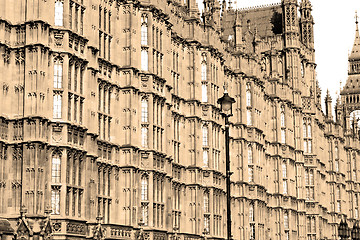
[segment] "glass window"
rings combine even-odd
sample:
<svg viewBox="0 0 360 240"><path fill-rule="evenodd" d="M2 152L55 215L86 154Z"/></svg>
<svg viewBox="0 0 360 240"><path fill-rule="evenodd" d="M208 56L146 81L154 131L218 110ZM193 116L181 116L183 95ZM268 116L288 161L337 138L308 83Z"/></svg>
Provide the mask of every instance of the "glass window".
<svg viewBox="0 0 360 240"><path fill-rule="evenodd" d="M62 88L62 78L63 64L61 60L56 60L55 64L54 65L54 88Z"/></svg>
<svg viewBox="0 0 360 240"><path fill-rule="evenodd" d="M252 146L250 145L248 145L248 163L251 164L253 163L253 155Z"/></svg>
<svg viewBox="0 0 360 240"><path fill-rule="evenodd" d="M210 192L206 191L204 193L204 211L205 213L209 213L210 211L209 197L209 193Z"/></svg>
<svg viewBox="0 0 360 240"><path fill-rule="evenodd" d="M53 156L52 161L52 182L55 183L60 183L61 179L61 163L60 158L57 154L56 156Z"/></svg>
<svg viewBox="0 0 360 240"><path fill-rule="evenodd" d="M202 102L208 102L208 98L207 87L207 83L202 83Z"/></svg>
<svg viewBox="0 0 360 240"><path fill-rule="evenodd" d="M287 167L286 162L283 162L282 165L282 172L283 178L287 178Z"/></svg>
<svg viewBox="0 0 360 240"><path fill-rule="evenodd" d="M251 107L252 106L251 103L251 88L250 84L247 84L246 87L246 103L247 107Z"/></svg>
<svg viewBox="0 0 360 240"><path fill-rule="evenodd" d="M60 119L61 117L62 100L62 96L59 94L55 94L53 98L53 118Z"/></svg>
<svg viewBox="0 0 360 240"><path fill-rule="evenodd" d="M60 190L56 189L53 189L51 195L52 193L51 197L52 213L52 214L56 215L60 214Z"/></svg>
<svg viewBox="0 0 360 240"><path fill-rule="evenodd" d="M204 167L209 167L208 154L208 150L203 150L203 161Z"/></svg>
<svg viewBox="0 0 360 240"><path fill-rule="evenodd" d="M253 167L252 166L248 168L248 180L249 182L253 182L254 178L253 171Z"/></svg>
<svg viewBox="0 0 360 240"><path fill-rule="evenodd" d="M142 145L143 147L147 147L148 145L148 128L146 127L142 127L141 130L141 137Z"/></svg>
<svg viewBox="0 0 360 240"><path fill-rule="evenodd" d="M310 138L311 138L312 134L312 129L310 124L308 124L307 132L308 130L307 137Z"/></svg>
<svg viewBox="0 0 360 240"><path fill-rule="evenodd" d="M286 130L285 129L281 129L281 143L285 143L286 141Z"/></svg>
<svg viewBox="0 0 360 240"><path fill-rule="evenodd" d="M201 79L202 81L206 81L207 79L207 69L206 62L202 62L201 67Z"/></svg>
<svg viewBox="0 0 360 240"><path fill-rule="evenodd" d="M203 136L203 146L208 146L208 128L205 124L202 128Z"/></svg>
<svg viewBox="0 0 360 240"><path fill-rule="evenodd" d="M57 0L55 3L55 26L63 26L63 2L61 0Z"/></svg>
<svg viewBox="0 0 360 240"><path fill-rule="evenodd" d="M146 176L142 176L141 181L141 200L143 201L147 201L148 199L148 177Z"/></svg>
<svg viewBox="0 0 360 240"><path fill-rule="evenodd" d="M251 110L248 109L247 112L247 125L252 125L252 121Z"/></svg>
<svg viewBox="0 0 360 240"><path fill-rule="evenodd" d="M140 206L142 207L142 222L144 225L145 226L149 225L148 224L148 205L144 205Z"/></svg>
<svg viewBox="0 0 360 240"><path fill-rule="evenodd" d="M287 212L285 212L284 215L284 228L287 229L289 228L289 217Z"/></svg>
<svg viewBox="0 0 360 240"><path fill-rule="evenodd" d="M287 180L284 180L283 183L283 194L288 194L288 189Z"/></svg>
<svg viewBox="0 0 360 240"><path fill-rule="evenodd" d="M142 122L148 122L148 100L146 98L142 98L141 105L141 116Z"/></svg>
<svg viewBox="0 0 360 240"><path fill-rule="evenodd" d="M255 221L254 214L254 205L252 202L249 207L249 222L254 222Z"/></svg>
<svg viewBox="0 0 360 240"><path fill-rule="evenodd" d="M148 51L146 49L142 49L141 52L141 70L148 71Z"/></svg>

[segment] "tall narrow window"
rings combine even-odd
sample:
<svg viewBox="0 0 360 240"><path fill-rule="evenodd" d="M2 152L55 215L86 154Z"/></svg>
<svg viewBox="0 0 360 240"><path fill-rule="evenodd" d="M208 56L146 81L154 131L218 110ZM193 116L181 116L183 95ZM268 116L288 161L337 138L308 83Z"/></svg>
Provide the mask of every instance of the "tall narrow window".
<svg viewBox="0 0 360 240"><path fill-rule="evenodd" d="M142 145L143 147L147 147L148 145L148 128L146 127L142 127L141 130L141 139Z"/></svg>
<svg viewBox="0 0 360 240"><path fill-rule="evenodd" d="M202 85L202 102L208 102L208 93L207 95L208 89L207 91L208 87L206 82L203 82Z"/></svg>
<svg viewBox="0 0 360 240"><path fill-rule="evenodd" d="M209 191L205 191L204 194L204 226L204 230L205 234L208 234L210 229L210 203L209 198L210 196Z"/></svg>
<svg viewBox="0 0 360 240"><path fill-rule="evenodd" d="M287 229L289 228L289 216L287 211L285 211L284 214L284 228Z"/></svg>
<svg viewBox="0 0 360 240"><path fill-rule="evenodd" d="M251 107L252 106L251 99L251 88L250 83L247 83L246 86L246 105L247 107Z"/></svg>
<svg viewBox="0 0 360 240"><path fill-rule="evenodd" d="M60 190L58 189L52 189L51 196L51 202L52 210L52 214L56 215L60 214Z"/></svg>
<svg viewBox="0 0 360 240"><path fill-rule="evenodd" d="M253 163L253 154L252 147L249 143L248 148L248 163L251 164Z"/></svg>
<svg viewBox="0 0 360 240"><path fill-rule="evenodd" d="M63 26L63 1L61 0L57 0L55 3L55 26Z"/></svg>
<svg viewBox="0 0 360 240"><path fill-rule="evenodd" d="M209 126L205 125L202 127L203 137L203 146L208 146L208 127Z"/></svg>
<svg viewBox="0 0 360 240"><path fill-rule="evenodd" d="M255 221L254 212L254 203L250 203L249 210L249 221L250 223Z"/></svg>
<svg viewBox="0 0 360 240"><path fill-rule="evenodd" d="M210 192L206 191L204 193L204 213L209 213L210 211L209 197L209 193Z"/></svg>
<svg viewBox="0 0 360 240"><path fill-rule="evenodd" d="M253 182L254 180L253 166L249 166L248 171L248 180L249 182Z"/></svg>
<svg viewBox="0 0 360 240"><path fill-rule="evenodd" d="M247 109L247 125L252 125L252 114L251 116L252 113L250 109Z"/></svg>
<svg viewBox="0 0 360 240"><path fill-rule="evenodd" d="M143 175L141 179L141 200L143 201L147 201L148 199L148 177L144 175Z"/></svg>
<svg viewBox="0 0 360 240"><path fill-rule="evenodd" d="M207 148L206 150L205 148L203 151L203 163L204 167L209 167L208 152Z"/></svg>
<svg viewBox="0 0 360 240"><path fill-rule="evenodd" d="M63 97L59 94L55 94L53 97L53 118L60 119L61 117L62 98Z"/></svg>
<svg viewBox="0 0 360 240"><path fill-rule="evenodd" d="M62 88L62 81L63 65L63 61L61 59L57 59L54 64L54 88Z"/></svg>
<svg viewBox="0 0 360 240"><path fill-rule="evenodd" d="M146 98L142 98L141 103L141 121L145 123L149 122L148 121L148 100Z"/></svg>
<svg viewBox="0 0 360 240"><path fill-rule="evenodd" d="M142 49L141 52L141 70L148 71L148 53L147 49Z"/></svg>
<svg viewBox="0 0 360 240"><path fill-rule="evenodd" d="M52 157L52 182L55 183L60 183L61 179L61 163L60 156L57 154Z"/></svg>
<svg viewBox="0 0 360 240"><path fill-rule="evenodd" d="M141 18L141 45L147 46L148 44L148 19L146 14L143 14Z"/></svg>
<svg viewBox="0 0 360 240"><path fill-rule="evenodd" d="M142 214L142 223L145 225L143 226L148 226L148 205L146 204L142 204L141 208Z"/></svg>
<svg viewBox="0 0 360 240"><path fill-rule="evenodd" d="M208 94L207 72L207 61L206 56L204 53L201 58L201 71L202 89L202 102L208 102Z"/></svg>
<svg viewBox="0 0 360 240"><path fill-rule="evenodd" d="M286 143L286 133L285 112L285 107L283 104L280 108L280 112L281 124L281 143Z"/></svg>

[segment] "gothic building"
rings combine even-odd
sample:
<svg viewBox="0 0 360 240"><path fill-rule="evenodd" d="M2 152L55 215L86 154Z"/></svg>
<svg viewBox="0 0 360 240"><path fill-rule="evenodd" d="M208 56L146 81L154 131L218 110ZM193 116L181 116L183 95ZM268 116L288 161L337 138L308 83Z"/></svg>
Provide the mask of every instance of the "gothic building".
<svg viewBox="0 0 360 240"><path fill-rule="evenodd" d="M360 145L357 118L360 107L360 41L358 29L353 50L349 58L349 78L336 103L336 116L333 120L330 95L325 96L326 112L321 110L321 94L315 72L312 6L309 0L282 0L281 3L245 9L234 9L225 2L205 0L202 15L195 0L1 0L0 5L0 92L0 239L11 239L14 235L20 239L179 239L183 240L208 239L226 239L226 216L224 120L217 103L225 88L236 101L230 121L231 187L232 234L234 239L337 239L337 227L341 219L347 219L351 226L359 217L360 165Z"/></svg>

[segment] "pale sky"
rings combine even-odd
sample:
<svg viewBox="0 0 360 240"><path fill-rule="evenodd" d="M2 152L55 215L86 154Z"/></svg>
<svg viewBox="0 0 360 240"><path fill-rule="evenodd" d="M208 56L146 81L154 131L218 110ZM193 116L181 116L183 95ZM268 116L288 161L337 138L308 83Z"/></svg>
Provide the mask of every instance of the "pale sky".
<svg viewBox="0 0 360 240"><path fill-rule="evenodd" d="M351 50L354 42L355 34L355 11L357 10L360 17L360 0L344 0L340 1L330 0L311 0L313 8L315 44L317 69L317 75L322 91L322 101L323 103L327 88L329 90L333 99L333 106L334 106L340 87L340 81L343 87L347 79L348 59L348 54ZM233 4L239 8L248 7L281 2L281 0L232 0ZM198 0L199 4L202 3L202 0Z"/></svg>

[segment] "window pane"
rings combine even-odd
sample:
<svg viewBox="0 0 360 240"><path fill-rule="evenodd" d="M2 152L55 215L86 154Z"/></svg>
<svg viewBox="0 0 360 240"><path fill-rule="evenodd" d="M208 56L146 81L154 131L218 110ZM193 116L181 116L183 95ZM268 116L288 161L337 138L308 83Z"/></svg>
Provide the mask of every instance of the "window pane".
<svg viewBox="0 0 360 240"><path fill-rule="evenodd" d="M56 94L55 96L54 94L53 103L53 118L55 118L60 119L61 117L61 110L62 100L62 96L58 94Z"/></svg>
<svg viewBox="0 0 360 240"><path fill-rule="evenodd" d="M61 172L61 167L60 163L61 165L60 158L58 156L54 156L52 159L52 182L54 183L58 183L60 182Z"/></svg>
<svg viewBox="0 0 360 240"><path fill-rule="evenodd" d="M145 71L148 71L148 51L144 49L142 50L141 51L141 69Z"/></svg>
<svg viewBox="0 0 360 240"><path fill-rule="evenodd" d="M52 214L60 214L60 191L58 190L52 190L51 200L52 210Z"/></svg>
<svg viewBox="0 0 360 240"><path fill-rule="evenodd" d="M208 102L207 91L207 85L206 83L202 83L202 102Z"/></svg>
<svg viewBox="0 0 360 240"><path fill-rule="evenodd" d="M63 26L63 3L60 1L56 1L55 4L55 26Z"/></svg>

